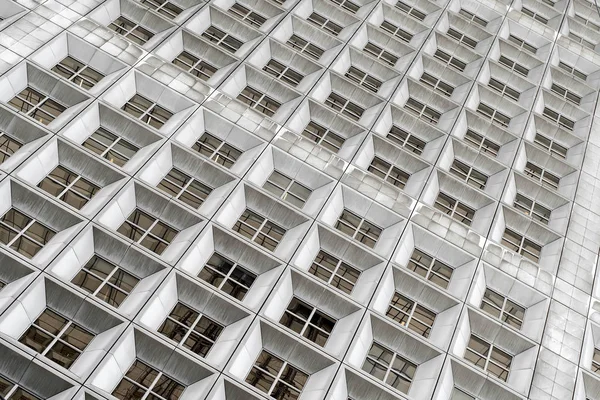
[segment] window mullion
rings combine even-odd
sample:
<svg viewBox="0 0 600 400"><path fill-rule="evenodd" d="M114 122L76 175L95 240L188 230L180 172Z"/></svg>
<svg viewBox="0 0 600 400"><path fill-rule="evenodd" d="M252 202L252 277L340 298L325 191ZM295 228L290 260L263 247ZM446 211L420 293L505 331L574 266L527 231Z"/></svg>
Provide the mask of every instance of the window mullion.
<svg viewBox="0 0 600 400"><path fill-rule="evenodd" d="M219 287L220 290L222 287L226 282L230 280L231 275L236 268L238 264L237 263L233 263L232 267L229 270L225 277L221 283L221 284Z"/></svg>
<svg viewBox="0 0 600 400"><path fill-rule="evenodd" d="M150 393L153 389L156 384L162 376L163 374L163 372L161 371L157 371L157 375L154 380L148 387L146 390L145 398L147 399Z"/></svg>
<svg viewBox="0 0 600 400"><path fill-rule="evenodd" d="M118 266L115 266L112 271L109 274L108 273L106 278L102 280L102 282L94 292L91 293L95 296L96 296L105 285L106 287L106 285L111 278L119 268ZM88 274L92 272L88 270Z"/></svg>
<svg viewBox="0 0 600 400"><path fill-rule="evenodd" d="M158 223L158 219L155 218L154 222L152 223L148 229L144 231L144 233L139 239L137 242L137 243L141 243L149 233L156 225ZM141 228L141 226L139 226L136 224L137 227ZM161 241L159 237L159 241L163 242Z"/></svg>
<svg viewBox="0 0 600 400"><path fill-rule="evenodd" d="M19 230L17 234L13 239L13 240L7 243L6 246L10 247L11 245L15 243L16 240L20 237L24 235L24 231L25 233L37 220L32 218L32 219L20 232Z"/></svg>
<svg viewBox="0 0 600 400"><path fill-rule="evenodd" d="M40 354L45 355L46 355L64 333L72 324L72 321L69 320L61 330L55 335L53 339Z"/></svg>
<svg viewBox="0 0 600 400"><path fill-rule="evenodd" d="M280 369L275 377L275 380L274 380L272 385L268 392L269 397L270 396L272 392L277 385L283 373L283 372L287 366L288 363L289 362L281 360L283 361Z"/></svg>

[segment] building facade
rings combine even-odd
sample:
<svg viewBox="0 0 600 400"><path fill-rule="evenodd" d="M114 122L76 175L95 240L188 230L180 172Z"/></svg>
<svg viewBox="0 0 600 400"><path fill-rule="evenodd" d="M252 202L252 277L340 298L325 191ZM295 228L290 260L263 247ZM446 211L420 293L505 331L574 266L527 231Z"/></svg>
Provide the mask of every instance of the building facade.
<svg viewBox="0 0 600 400"><path fill-rule="evenodd" d="M596 5L583 0L175 0L0 0L0 396L8 400L269 400L427 400L600 400L600 291L596 271L600 241L600 121L596 115L600 78L600 17Z"/></svg>

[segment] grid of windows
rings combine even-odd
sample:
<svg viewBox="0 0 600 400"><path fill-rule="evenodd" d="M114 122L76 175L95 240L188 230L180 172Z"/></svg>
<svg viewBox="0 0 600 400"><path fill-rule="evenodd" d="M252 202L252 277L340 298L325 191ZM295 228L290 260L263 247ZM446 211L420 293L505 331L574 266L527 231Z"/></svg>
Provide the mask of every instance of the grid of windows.
<svg viewBox="0 0 600 400"><path fill-rule="evenodd" d="M223 326L192 308L180 302L178 302L171 311L162 324L158 329L158 332L195 353L203 357L207 355L223 330Z"/></svg>
<svg viewBox="0 0 600 400"><path fill-rule="evenodd" d="M0 131L0 164L4 163L4 162L19 150L23 145L21 142L10 135L4 132Z"/></svg>
<svg viewBox="0 0 600 400"><path fill-rule="evenodd" d="M449 195L445 193L440 191L435 201L434 206L437 209L443 212L451 217L468 226L470 226L475 214L475 210L469 206L457 200Z"/></svg>
<svg viewBox="0 0 600 400"><path fill-rule="evenodd" d="M104 75L91 67L79 61L71 56L67 56L52 68L52 70L66 79L83 88L89 89L96 85L99 81L103 79Z"/></svg>
<svg viewBox="0 0 600 400"><path fill-rule="evenodd" d="M139 149L138 147L125 139L113 133L102 127L100 127L85 140L82 144L82 146L97 154L103 158L120 167L122 167L136 154Z"/></svg>
<svg viewBox="0 0 600 400"><path fill-rule="evenodd" d="M279 400L297 400L299 397L308 379L308 375L287 361L282 359L263 349L259 355L246 379L247 383L265 393L270 397Z"/></svg>
<svg viewBox="0 0 600 400"><path fill-rule="evenodd" d="M395 143L400 145L406 149L416 154L421 155L423 152L427 143L413 134L393 124L386 137Z"/></svg>
<svg viewBox="0 0 600 400"><path fill-rule="evenodd" d="M386 312L386 316L390 318L420 335L425 337L429 337L436 315L436 313L421 305L398 292L395 292Z"/></svg>
<svg viewBox="0 0 600 400"><path fill-rule="evenodd" d="M313 306L294 296L290 302L279 322L279 323L320 346L324 346L326 343L335 325L336 320Z"/></svg>
<svg viewBox="0 0 600 400"><path fill-rule="evenodd" d="M472 334L468 343L464 358L476 366L486 371L490 374L504 381L508 379L510 368L512 361L512 356L506 352L491 344L479 337Z"/></svg>
<svg viewBox="0 0 600 400"><path fill-rule="evenodd" d="M155 128L159 129L173 116L172 112L152 101L136 93L132 98L127 101L122 107L122 109L134 117Z"/></svg>
<svg viewBox="0 0 600 400"><path fill-rule="evenodd" d="M485 312L499 319L518 330L521 329L525 313L525 308L519 305L505 296L489 288L486 288L480 307Z"/></svg>
<svg viewBox="0 0 600 400"><path fill-rule="evenodd" d="M122 379L111 394L119 400L142 399L142 398L155 400L164 399L175 400L179 399L186 387L163 372L149 365L145 362L136 358Z"/></svg>
<svg viewBox="0 0 600 400"><path fill-rule="evenodd" d="M215 251L212 255L198 275L200 279L205 281L231 296L239 300L243 300L248 291L249 291L257 276L242 266L220 254Z"/></svg>
<svg viewBox="0 0 600 400"><path fill-rule="evenodd" d="M59 371L84 369L114 375L104 394L116 399L175 400L208 395L196 383L206 377L210 394L219 388L211 386L226 363L238 366L233 385L225 387L226 396L323 400L346 383L352 400L420 393L457 400L484 400L492 387L499 397L526 395L547 371L521 353L533 343L548 343L548 332L537 321L548 297L565 260L548 253L554 236L563 234L562 196L573 197L592 178L578 179L596 107L599 65L589 48L597 48L599 25L594 2L576 0L573 5L543 0L490 8L467 1L388 0L250 1L137 0L117 3L100 0L87 19L79 2L68 2L44 17L59 25L74 24L66 36L45 23L33 30L41 9L24 8L18 17L3 19L2 43L21 56L0 70L4 103L0 112L0 175L6 199L0 218L1 260L0 295L36 309L17 329L11 323L13 307L2 314L0 343L9 339L19 358L39 358L46 387L34 387L29 370L21 374L11 360L0 367L0 397L9 400L39 400L81 393L80 385ZM516 274L481 283L475 311L483 316L463 328L461 318L431 299L447 297L463 303L471 296L472 280L499 268L494 262L481 271L473 245L478 233L481 245L493 240L504 251L503 270L519 263L544 264L549 291L531 297L514 290L523 284L538 288L538 281ZM119 338L119 329L108 331L107 324L154 317L149 335L172 350L161 360L152 359L153 348L137 334L120 371L107 371L105 360L94 357ZM116 169L134 183L151 173L163 203L139 198L128 208L119 188L83 167L88 159ZM253 321L291 270L313 282L321 297L296 289L286 295L272 324ZM436 165L456 139L509 171L495 175L483 158L472 164L459 152L447 159L445 174L416 173L422 163ZM52 282L118 318L88 322L89 317L68 308L46 283ZM360 324L342 303L364 312L376 300L380 314L361 353L352 353ZM389 208L411 220L400 190L412 190L425 187L417 227L385 219ZM497 200L523 223L495 218L493 202L480 213L481 199L507 183L515 190ZM206 226L180 232L185 224L162 213L174 207L210 217ZM437 384L421 392L422 377L439 375L450 354L454 373L443 389ZM269 204L257 204L238 190L250 171ZM589 377L600 376L600 346L587 343ZM226 221L230 239L243 245L242 251L206 233ZM463 352L473 333L467 355L434 343L464 335ZM191 282L172 281L173 267L190 262ZM193 149L186 161L158 148L163 144ZM136 248L159 262L155 265L135 265L130 253ZM434 297L397 283L402 274L411 276ZM518 340L509 344L486 331L484 320ZM577 369L562 377L584 398ZM159 85L129 90L139 72ZM348 360L353 373L332 385L339 375L334 365ZM255 343L250 359L226 343ZM108 255L103 237L113 237L125 247ZM112 232L96 226L99 214L114 221ZM74 159L60 149L64 140L79 147ZM419 342L413 350L391 338L387 333ZM462 378L476 375L483 385L473 389ZM77 387L58 394L61 377ZM534 374L517 379L517 363ZM315 221L291 228L304 213ZM148 124L142 131L128 129L126 122ZM185 292L195 287L201 291L198 303ZM436 353L444 363L423 365ZM583 243L593 243L589 229L582 232ZM520 113L534 101L534 116ZM560 329L589 328L584 321ZM324 304L326 291L340 301ZM368 182L379 182L380 191L369 191ZM403 271L390 275L390 261ZM361 379L374 383L355 390ZM581 289L585 278L569 282ZM228 216L232 203L243 205ZM356 191L369 197L357 203ZM541 88L544 102L533 100ZM351 168L360 158L363 171ZM322 186L321 174L334 184ZM529 33L533 25L546 32ZM185 357L185 369L174 361ZM381 139L373 150L372 135ZM120 117L112 120L111 107Z"/></svg>
<svg viewBox="0 0 600 400"><path fill-rule="evenodd" d="M408 173L377 156L375 156L372 161L367 170L383 180L388 182L397 187L403 189L410 177Z"/></svg>
<svg viewBox="0 0 600 400"><path fill-rule="evenodd" d="M176 168L172 168L167 174L159 183L157 187L166 193L181 201L195 209L199 208L210 194L212 190L211 187Z"/></svg>
<svg viewBox="0 0 600 400"><path fill-rule="evenodd" d="M154 217L138 208L136 208L122 224L118 229L117 232L157 254L162 254L178 233L178 230L166 224L158 218Z"/></svg>
<svg viewBox="0 0 600 400"><path fill-rule="evenodd" d="M330 285L342 291L347 294L351 294L360 276L360 271L338 258L328 253L321 249L309 269L309 273L326 282Z"/></svg>
<svg viewBox="0 0 600 400"><path fill-rule="evenodd" d="M597 32L600 32L600 24L594 22L578 13L576 13L574 17L575 20L585 25L589 28Z"/></svg>
<svg viewBox="0 0 600 400"><path fill-rule="evenodd" d="M235 224L232 229L251 240L271 251L274 251L286 232L283 228L264 217L249 209L246 209Z"/></svg>
<svg viewBox="0 0 600 400"><path fill-rule="evenodd" d="M561 127L566 129L570 131L574 131L575 121L559 113L558 112L547 107L545 107L543 111L543 115L552 121L556 123Z"/></svg>
<svg viewBox="0 0 600 400"><path fill-rule="evenodd" d="M7 103L18 111L23 113L28 116L45 125L49 124L51 122L66 110L67 107L42 93L30 87L26 87Z"/></svg>
<svg viewBox="0 0 600 400"><path fill-rule="evenodd" d="M68 369L79 357L92 340L95 335L87 329L63 316L50 308L46 308L37 318L22 336L20 337L19 342L39 353L63 367Z"/></svg>
<svg viewBox="0 0 600 400"><path fill-rule="evenodd" d="M590 49L594 50L596 46L596 44L577 34L576 34L572 31L570 31L568 36L573 40L581 45Z"/></svg>
<svg viewBox="0 0 600 400"><path fill-rule="evenodd" d="M304 129L302 135L310 139L319 145L333 152L333 153L337 153L345 142L344 138L330 129L323 126L311 120Z"/></svg>
<svg viewBox="0 0 600 400"><path fill-rule="evenodd" d="M576 105L580 105L581 101L581 97L575 93L555 83L552 83L551 87L551 91L570 102Z"/></svg>
<svg viewBox="0 0 600 400"><path fill-rule="evenodd" d="M98 255L94 255L81 269L72 280L73 284L85 290L105 302L115 307L119 307L139 282L141 280L129 272L104 259Z"/></svg>
<svg viewBox="0 0 600 400"><path fill-rule="evenodd" d="M404 393L408 392L416 371L417 365L401 355L374 341L368 353L362 368L367 373L384 382L388 385Z"/></svg>
<svg viewBox="0 0 600 400"><path fill-rule="evenodd" d="M506 247L515 252L518 253L534 262L539 262L541 254L542 246L511 229L506 228L503 235L501 243Z"/></svg>
<svg viewBox="0 0 600 400"><path fill-rule="evenodd" d="M152 32L146 28L138 24L123 16L119 16L116 20L112 21L108 26L108 28L125 37L135 43L139 45L143 45L155 35Z"/></svg>
<svg viewBox="0 0 600 400"><path fill-rule="evenodd" d="M231 168L242 154L242 151L224 141L209 133L205 132L195 143L191 148L196 151L217 163L227 168Z"/></svg>
<svg viewBox="0 0 600 400"><path fill-rule="evenodd" d="M382 228L379 227L352 212L345 208L335 224L335 228L347 235L364 244L371 248L375 246L382 232Z"/></svg>
<svg viewBox="0 0 600 400"><path fill-rule="evenodd" d="M600 374L600 351L598 348L594 348L594 352L592 360L592 364L591 368L594 373L599 374Z"/></svg>

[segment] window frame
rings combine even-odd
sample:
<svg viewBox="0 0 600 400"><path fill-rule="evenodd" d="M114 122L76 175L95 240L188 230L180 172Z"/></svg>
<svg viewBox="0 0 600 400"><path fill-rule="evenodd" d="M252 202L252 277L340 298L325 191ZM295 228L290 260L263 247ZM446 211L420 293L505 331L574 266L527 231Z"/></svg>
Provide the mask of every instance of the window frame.
<svg viewBox="0 0 600 400"><path fill-rule="evenodd" d="M450 167L449 172L461 180L465 182L469 185L475 188L480 190L484 190L486 186L489 176L483 173L477 169L472 166L474 165L469 165L456 157ZM472 175L482 175L480 176L474 176Z"/></svg>
<svg viewBox="0 0 600 400"><path fill-rule="evenodd" d="M343 292L349 296L352 292L356 284L360 277L361 271L339 258L320 248L319 251L312 263L308 271L309 274L311 274L325 282L329 285ZM326 278L323 277L323 273L318 272L322 270L326 270L330 276ZM347 279L347 276L353 277L354 280ZM327 259L327 264L323 263ZM333 264L335 265L331 268L329 267ZM348 285L352 286L349 288L346 286Z"/></svg>
<svg viewBox="0 0 600 400"><path fill-rule="evenodd" d="M196 276L201 280L214 287L218 290L240 301L243 301L247 293L251 290L252 286L258 277L258 275L236 261L230 259L221 253L215 250ZM227 265L227 272L224 271L223 265Z"/></svg>
<svg viewBox="0 0 600 400"><path fill-rule="evenodd" d="M295 179L290 177L277 169L274 169L272 173L267 178L263 185L263 188L270 193L288 203L302 209L312 194L313 190L309 188ZM285 187L282 186L280 182L272 179L274 174L277 174L289 181ZM303 198L298 194L292 191L296 186L299 186L301 190L304 190L308 192L307 196ZM281 194L267 188L267 184L275 187L281 191ZM289 201L289 196L297 200L297 202Z"/></svg>
<svg viewBox="0 0 600 400"><path fill-rule="evenodd" d="M502 245L512 251L524 257L533 262L538 263L541 257L541 253L543 246L535 242L534 241L510 228L505 228L501 241ZM537 254L529 250L529 248L533 248Z"/></svg>
<svg viewBox="0 0 600 400"><path fill-rule="evenodd" d="M507 325L517 330L522 328L527 308L522 306L506 296L486 286L479 308L487 314L503 322ZM489 293L492 297L495 296L502 304L500 305L494 301L491 297L485 297ZM514 308L520 309L521 316L517 315L513 309ZM495 313L491 312L488 308L495 310Z"/></svg>
<svg viewBox="0 0 600 400"><path fill-rule="evenodd" d="M191 147L194 151L211 160L217 164L221 165L225 168L230 169L242 155L244 152L237 148L226 141L221 139L217 136L206 130L195 142ZM220 142L216 147L210 142L212 141ZM210 155L204 154L210 152ZM236 157L235 158L231 156L232 154ZM201 140L205 137L205 141Z"/></svg>
<svg viewBox="0 0 600 400"><path fill-rule="evenodd" d="M249 85L248 84L238 95L236 99L247 105L249 107L269 117L273 117L282 105L279 101L268 95Z"/></svg>
<svg viewBox="0 0 600 400"><path fill-rule="evenodd" d="M493 157L497 157L501 147L500 145L488 139L488 138L469 128L468 128L463 139L467 144L476 149L480 152L491 155ZM479 143L476 142L479 141Z"/></svg>
<svg viewBox="0 0 600 400"><path fill-rule="evenodd" d="M514 356L503 350L498 348L495 344L491 343L477 335L471 334L471 335L465 351L464 359L470 363L482 369L488 373L503 381L507 381L510 374L510 369ZM470 347L472 340L483 342L483 344L489 346L485 355L477 350ZM493 356L495 352L502 353L501 355L509 359L509 365L506 367L501 365L499 361L495 360ZM490 369L490 363L504 372L499 375ZM475 362L467 357L469 352L473 353L479 360ZM484 366L479 365L479 361L484 360Z"/></svg>
<svg viewBox="0 0 600 400"><path fill-rule="evenodd" d="M425 280L433 283L443 289L447 289L452 279L454 268L446 263L422 250L421 248L415 247L408 262L407 263L406 268L412 271ZM440 273L440 271L446 271L446 273ZM423 261L421 260L427 260L427 263Z"/></svg>
<svg viewBox="0 0 600 400"><path fill-rule="evenodd" d="M181 301L178 299L175 305L167 315L157 330L158 333L175 343L204 358L209 354L212 348L225 328L224 326L208 316L204 313ZM173 316L179 308L185 308L189 310L182 319L184 320L192 316L191 323L182 322ZM169 321L173 328L169 336L166 331ZM194 346L187 343L191 336L193 336ZM202 347L199 352L195 345L200 344ZM204 329L202 331L196 328ZM180 340L177 336L181 336Z"/></svg>
<svg viewBox="0 0 600 400"><path fill-rule="evenodd" d="M137 206L123 222L116 231L126 238L155 253L161 255L168 247L180 232L180 231L161 219L152 215L138 207ZM140 218L144 218L148 220L153 220L146 230L139 222ZM148 236L157 243L150 247L143 244L144 241ZM152 232L156 226L165 231L160 236L157 234ZM164 237L168 233L173 235L170 240ZM131 230L128 235L122 232L128 228ZM138 239L134 239L139 232L143 232ZM134 218L137 222L129 221ZM161 243L165 247L161 248Z"/></svg>
<svg viewBox="0 0 600 400"><path fill-rule="evenodd" d="M441 191L440 191L434 203L434 208L435 208L443 212L450 217L467 226L471 226L473 220L475 216L476 210L466 204L451 196ZM449 205L443 204L440 202L440 198L450 204Z"/></svg>
<svg viewBox="0 0 600 400"><path fill-rule="evenodd" d="M70 281L74 285L84 290L93 296L118 309L139 283L142 279L137 276L117 265L94 253L92 257L87 261ZM93 290L85 285L91 275L91 281L99 281L98 286ZM97 262L112 268L108 273L95 267ZM111 299L111 293L122 294L124 295L121 300ZM131 283L125 283L128 288L124 288L123 282L125 282L124 277L129 277ZM103 289L109 287L108 293L103 293ZM102 277L103 274L107 276Z"/></svg>
<svg viewBox="0 0 600 400"><path fill-rule="evenodd" d="M389 140L395 143L401 145L405 149L420 156L422 154L427 144L428 143L421 139L417 136L412 133L393 124L386 136Z"/></svg>
<svg viewBox="0 0 600 400"><path fill-rule="evenodd" d="M347 98L332 90L329 95L324 101L324 104L333 110L345 116L354 121L359 121L366 109L356 103L352 102L349 98Z"/></svg>
<svg viewBox="0 0 600 400"><path fill-rule="evenodd" d="M327 149L337 154L341 148L344 144L346 139L329 128L327 128L315 122L311 119L304 129L301 135L310 139L318 145ZM331 141L327 139L329 135L340 143L339 146ZM309 126L316 129L316 133L309 130ZM326 145L321 144L325 143Z"/></svg>
<svg viewBox="0 0 600 400"><path fill-rule="evenodd" d="M297 296L293 295L282 315L278 323L319 346L324 347L331 335L338 320L324 312L317 307L302 299ZM296 305L304 307L308 312L298 312L292 307ZM328 322L332 325L330 329L319 326L322 321ZM316 329L317 337L313 336Z"/></svg>
<svg viewBox="0 0 600 400"><path fill-rule="evenodd" d="M287 230L264 216L249 208L246 208L236 221L232 229L248 240L270 251L274 251L283 239L287 231ZM252 219L256 220L261 217L262 219L256 228L247 222ZM270 235L270 233L279 231L280 238L275 237ZM264 244L269 242L270 238L272 249ZM254 231L250 236L247 234L249 230ZM245 221L241 219L245 217Z"/></svg>
<svg viewBox="0 0 600 400"><path fill-rule="evenodd" d="M396 290L392 296L385 314L387 317L404 327L425 338L429 338L437 313L424 306L417 301L403 294ZM423 316L430 319L430 323L423 318ZM404 304L399 306L400 299Z"/></svg>
<svg viewBox="0 0 600 400"><path fill-rule="evenodd" d="M548 225L551 216L552 210L549 209L542 205L538 202L519 192L517 192L513 203L513 207L531 218L544 224Z"/></svg>

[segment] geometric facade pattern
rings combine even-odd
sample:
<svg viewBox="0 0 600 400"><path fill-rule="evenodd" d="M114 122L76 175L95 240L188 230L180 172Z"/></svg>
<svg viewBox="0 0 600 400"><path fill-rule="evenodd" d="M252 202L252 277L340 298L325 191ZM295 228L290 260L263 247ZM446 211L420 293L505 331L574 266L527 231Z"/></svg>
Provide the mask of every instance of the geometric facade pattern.
<svg viewBox="0 0 600 400"><path fill-rule="evenodd" d="M0 0L0 397L9 400L268 400L434 400L600 399L600 287L596 273L600 243L600 18L596 4L583 0L17 0Z"/></svg>

